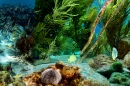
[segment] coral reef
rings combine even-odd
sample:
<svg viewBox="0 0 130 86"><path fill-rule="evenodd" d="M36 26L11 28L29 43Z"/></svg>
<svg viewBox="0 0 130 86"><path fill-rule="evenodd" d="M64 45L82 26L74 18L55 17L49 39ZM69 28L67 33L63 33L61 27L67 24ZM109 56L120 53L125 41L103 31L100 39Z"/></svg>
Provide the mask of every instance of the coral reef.
<svg viewBox="0 0 130 86"><path fill-rule="evenodd" d="M12 5L8 4L5 4L1 5L0 9L1 11L0 16L1 14L0 19L0 33L1 43L0 41L1 52L0 56L4 57L5 58L0 58L1 62L9 62L13 60L9 60L9 57L13 56L15 56L13 55L18 56L19 53L17 48L16 47L16 42L19 38L30 35L32 32L35 21L33 11L33 9L21 4L19 5Z"/></svg>
<svg viewBox="0 0 130 86"><path fill-rule="evenodd" d="M11 66L12 65L8 64L5 66L0 66L2 67L0 71L0 86L26 86L25 83L24 84L21 77L23 76L19 75L15 75L12 70L11 67Z"/></svg>
<svg viewBox="0 0 130 86"><path fill-rule="evenodd" d="M1 12L0 21L0 28L2 28L0 31L0 40L1 38L0 47L1 47L0 52L1 55L6 55L6 57L2 59L3 62L7 62L6 58L9 58L8 62L14 61L13 66L14 66L12 69L12 63L11 63L3 67L0 63L0 86L62 86L110 86L109 80L113 84L129 85L130 80L129 79L130 58L129 53L130 49L129 40L130 42L129 20L128 20L130 9L129 10L130 1L126 0L106 0L102 8L100 9L97 15L98 7L93 6L94 0L47 0L49 1L41 0L36 0L36 4L34 10L36 20L35 22L33 11L31 8L26 7L22 5L16 6L8 5L7 8L5 4L0 8ZM123 62L117 58L114 61L110 56L113 46L117 49L119 53L118 57L124 58ZM81 62L83 63L75 64L78 58L78 63L87 56L92 57L92 55L98 55L89 61L89 66L85 61ZM101 29L99 35L95 34L96 25L100 25ZM78 50L78 54L81 49L80 59L75 56ZM68 54L72 56L69 57L65 56L53 56L61 54L64 55ZM56 61L60 61L59 60L67 61L70 62L65 64ZM124 69L125 67L129 69L126 72ZM16 58L11 57L10 55L15 55ZM19 68L15 70L16 64ZM17 56L17 54L22 54L21 56ZM16 75L20 73L24 75ZM90 52L93 50L93 52L91 53ZM9 54L4 53L8 52ZM1 62L1 56L0 60Z"/></svg>
<svg viewBox="0 0 130 86"><path fill-rule="evenodd" d="M26 35L26 33L23 27L19 25L14 25L11 29L10 27L11 31L9 30L5 31L7 30L3 28L5 30L0 30L1 43L0 41L1 52L0 56L2 56L3 57L4 55L4 58L0 58L1 60L1 62L5 62L8 61L8 56L15 56L13 55L17 56L19 53L16 47L16 41L20 38Z"/></svg>
<svg viewBox="0 0 130 86"><path fill-rule="evenodd" d="M28 76L26 76L23 80L26 84L26 86L30 86L35 85L39 86L41 85L45 86L43 85L49 85L53 84L51 85L62 86L66 85L69 86L67 85L73 86L71 85L76 86L80 85L82 86L81 84L82 78L80 74L79 69L78 67L72 67L66 66L62 63L56 63L55 65L51 65L47 68L43 69L39 72L36 72Z"/></svg>
<svg viewBox="0 0 130 86"><path fill-rule="evenodd" d="M41 70L28 75L23 78L23 82L27 83L26 84L26 86L33 86L31 85L40 86L88 86L86 85L91 86L110 86L110 84L106 78L94 71L86 64L80 64L77 66L73 66L75 65L71 66L66 65L62 62L58 62L56 63L50 64L47 66L48 67ZM58 70L62 77L62 78L58 84L56 85L49 84L45 84L45 83L41 81L42 75L41 77L42 73L43 73L47 71L48 71L49 68L49 72L51 70ZM43 66L42 64L41 69ZM49 77L47 80L50 79ZM44 79L46 79L45 77ZM53 69L54 68L56 69Z"/></svg>
<svg viewBox="0 0 130 86"><path fill-rule="evenodd" d="M3 4L0 8L1 11L0 16L1 14L0 21L0 28L4 28L8 30L10 30L12 26L14 26L16 24L20 25L24 27L26 27L28 24L28 22L30 26L33 26L35 24L35 20L33 12L33 9L30 8L26 6L22 5L14 5L16 6L8 4Z"/></svg>

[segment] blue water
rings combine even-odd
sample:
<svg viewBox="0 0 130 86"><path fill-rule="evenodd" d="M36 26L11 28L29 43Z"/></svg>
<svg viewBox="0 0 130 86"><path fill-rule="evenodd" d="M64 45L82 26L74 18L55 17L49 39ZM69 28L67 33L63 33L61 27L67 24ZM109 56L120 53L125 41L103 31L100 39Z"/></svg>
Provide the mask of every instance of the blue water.
<svg viewBox="0 0 130 86"><path fill-rule="evenodd" d="M0 5L5 4L9 4L16 5L21 4L26 5L32 8L34 8L35 4L35 0L0 0Z"/></svg>
<svg viewBox="0 0 130 86"><path fill-rule="evenodd" d="M95 0L92 5L93 6L94 6L98 7L98 11L100 11L100 9L102 7L106 0L98 0L101 1L102 5L101 3L101 6L100 8L99 5L99 2L98 4L97 0ZM96 35L98 36L102 28L98 25L97 24L95 31Z"/></svg>

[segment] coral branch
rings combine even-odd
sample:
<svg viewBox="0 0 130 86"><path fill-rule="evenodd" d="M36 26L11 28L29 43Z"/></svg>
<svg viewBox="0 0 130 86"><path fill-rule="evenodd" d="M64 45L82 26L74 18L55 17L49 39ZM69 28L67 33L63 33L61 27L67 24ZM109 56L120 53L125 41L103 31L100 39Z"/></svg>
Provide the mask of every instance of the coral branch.
<svg viewBox="0 0 130 86"><path fill-rule="evenodd" d="M91 33L87 43L86 43L81 52L81 56L85 50L89 45L90 44L94 34L96 27L96 26L98 23L100 18L104 12L108 4L112 2L114 0L107 0L104 5L101 9L95 21L94 22L93 26L92 27Z"/></svg>
<svg viewBox="0 0 130 86"><path fill-rule="evenodd" d="M89 51L85 53L81 58L82 59L79 59L78 63L79 62L84 58L95 48L99 41L103 33L106 29L106 28L113 18L119 11L119 10L126 0L122 1L124 2L120 2L122 3L120 4L119 5L112 16L110 18L105 25L101 31L97 40L93 46L88 50Z"/></svg>

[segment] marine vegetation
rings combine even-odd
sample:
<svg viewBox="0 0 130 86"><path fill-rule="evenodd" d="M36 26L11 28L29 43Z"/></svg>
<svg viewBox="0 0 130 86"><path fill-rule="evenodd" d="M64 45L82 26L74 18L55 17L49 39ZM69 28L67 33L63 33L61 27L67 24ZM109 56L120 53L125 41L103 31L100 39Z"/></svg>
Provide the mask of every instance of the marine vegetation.
<svg viewBox="0 0 130 86"><path fill-rule="evenodd" d="M0 86L14 86L12 85L21 86L53 86L51 85L60 86L109 86L114 83L125 85L129 85L130 79L129 81L130 65L130 32L129 28L130 24L129 20L130 12L130 0L105 0L105 3L100 2L103 0L98 0L99 2L99 6L94 6L95 0L47 0L49 1L41 0L36 0L36 4L34 10L35 17L32 13L32 8L29 13L31 17L34 16L36 20L35 22L31 19L27 18L26 19L27 15L22 17L19 13L19 11L22 13L27 13L21 10L23 9L16 8L16 13L18 10L18 21L12 21L12 17L7 18L7 22L9 19L9 23L4 24L0 22L0 24L4 25L5 31L1 32L0 33L6 33L5 38L1 36L2 41L0 46L6 46L11 49L16 47L15 51L19 50L21 52L16 54L23 54L20 56L14 56L5 55L5 58L0 56L0 60L6 60L7 57L8 60L2 62L14 62L9 64L4 67L0 63ZM99 26L100 30L99 34L95 34L97 26ZM5 51L6 47L4 49L0 49L0 54L7 54L3 51ZM3 15L0 20L6 20L4 12L2 10ZM8 44L11 40L11 45L5 45L7 41ZM61 60L65 61L65 65L62 61L58 62L57 61ZM90 56L92 60L88 60L89 58L85 58ZM24 74L22 75L16 75L20 73ZM19 22L22 18L24 21ZM12 46L12 43L16 43L15 45ZM16 67L21 67L15 70ZM114 75L115 72L119 72L118 73ZM24 76L23 79L19 77ZM55 56L59 54L61 56ZM123 59L117 59L121 57ZM76 61L79 64L75 64ZM123 75L124 72L127 75ZM9 14L11 13L9 10ZM103 6L100 8L98 7ZM24 20L26 23L25 25ZM29 24L32 23L33 25Z"/></svg>
<svg viewBox="0 0 130 86"><path fill-rule="evenodd" d="M94 0L81 0L83 1L75 0L72 1L68 0L61 0L63 1L58 0L54 0L54 8L53 6L49 8L53 8L53 11L45 15L42 22L39 22L33 32L35 41L34 51L35 51L40 54L41 53L47 53L49 48L50 42L51 44L54 40L55 42L53 49L54 52L49 54L52 55L61 54L62 51L64 54L70 54L80 50L84 47L83 46L88 39L90 33L90 29L96 16L97 11L96 7L91 8L90 6L92 5L93 1ZM41 7L37 13L37 15L42 15L40 14L45 12L44 11L40 9L44 9L44 7ZM40 0L37 0L36 3L36 9L37 7L42 5L37 5L40 4ZM87 5L82 3L86 3L87 1ZM65 52L69 50L69 53L67 52ZM86 17L86 21L85 19ZM83 11L80 11L81 10Z"/></svg>
<svg viewBox="0 0 130 86"><path fill-rule="evenodd" d="M130 12L128 6L129 8L129 1L127 0L122 1L120 0L115 0L110 3L109 0L107 3L107 0L105 6L107 5L106 9L104 11L103 15L101 16L100 12L99 14L101 18L99 24L101 26L102 30L101 30L97 40L93 46L86 52L82 58L86 57L89 53L93 50L94 55L102 53L106 52L105 53L110 55L113 47L117 48L117 51L119 51L118 47L117 46L119 42L120 39L128 35L130 33L126 33L128 32L129 20L127 20L129 12ZM90 39L85 46L82 51L81 54L84 52L91 42L92 36L94 34L94 30L93 28L95 27L93 27L91 31L93 33L90 35ZM118 58L119 56L120 58L120 53L122 52L118 52L119 54ZM96 47L96 48L94 51L93 49ZM101 11L103 8L99 11L101 12ZM114 9L111 11L109 10ZM94 26L95 26L95 24L93 25ZM99 23L95 23L97 24ZM97 18L98 20L98 17ZM105 26L102 26L103 25ZM127 35L124 35L125 34Z"/></svg>
<svg viewBox="0 0 130 86"><path fill-rule="evenodd" d="M37 22L43 22L44 19L47 14L51 14L54 7L54 0L46 0L48 1L44 0L36 0L35 5L34 12Z"/></svg>
<svg viewBox="0 0 130 86"><path fill-rule="evenodd" d="M97 45L95 49L95 53L93 54L105 53L110 55L111 51L112 53L112 48L115 47L117 49L118 53L118 57L122 58L126 55L129 50L130 49L127 49L128 46L124 48L120 46L123 46L121 45L127 46L124 44L119 43L121 42L122 38L127 38L129 34L129 22L130 24L128 17L130 12L129 7L129 0L124 0L123 2L120 0L116 0L110 4L106 9L103 15L101 20L102 22L102 24L101 23L99 24L102 28L102 25L106 24L107 24L108 20L109 22L106 28L104 25L105 30L106 29L103 33L103 35L102 35L98 45ZM112 11L109 10L113 9L112 10ZM113 17L110 16L113 15Z"/></svg>

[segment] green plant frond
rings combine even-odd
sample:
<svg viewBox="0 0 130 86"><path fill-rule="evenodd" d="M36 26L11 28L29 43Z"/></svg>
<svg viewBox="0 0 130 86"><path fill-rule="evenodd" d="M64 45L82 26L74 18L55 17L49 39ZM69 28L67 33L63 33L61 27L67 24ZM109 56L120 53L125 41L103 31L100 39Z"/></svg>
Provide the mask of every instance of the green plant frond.
<svg viewBox="0 0 130 86"><path fill-rule="evenodd" d="M112 15L114 15L110 22L106 28L105 34L104 32L100 40L99 41L99 45L97 45L95 49L96 49L95 54L103 53L105 51L103 50L107 50L105 52L109 51L107 52L110 54L112 47L117 47L118 41L119 40L121 39L119 38L128 37L129 31L129 23L130 25L129 20L127 24L126 22L130 11L127 9L129 9L129 5L128 0L124 0L123 4L122 1L123 0L113 0L115 1L111 3L106 9L102 17L102 20L105 25L106 23L109 19L110 19ZM117 10L119 12L114 12Z"/></svg>
<svg viewBox="0 0 130 86"><path fill-rule="evenodd" d="M36 27L35 31L36 33L40 32L45 29L43 23L38 23L38 25Z"/></svg>
<svg viewBox="0 0 130 86"><path fill-rule="evenodd" d="M54 20L57 19L57 20L61 18L66 18L71 16L75 16L75 15L71 14L71 11L73 10L74 7L77 6L78 4L75 4L75 3L77 0L73 0L72 2L71 0L63 0L61 5L58 4L59 3L59 0L55 0L55 6L53 10L53 15L52 16ZM58 19L57 18L58 18Z"/></svg>
<svg viewBox="0 0 130 86"><path fill-rule="evenodd" d="M89 11L87 11L87 20L94 22L93 21L95 20L97 12L97 8L96 10L94 6L93 8L89 8Z"/></svg>

